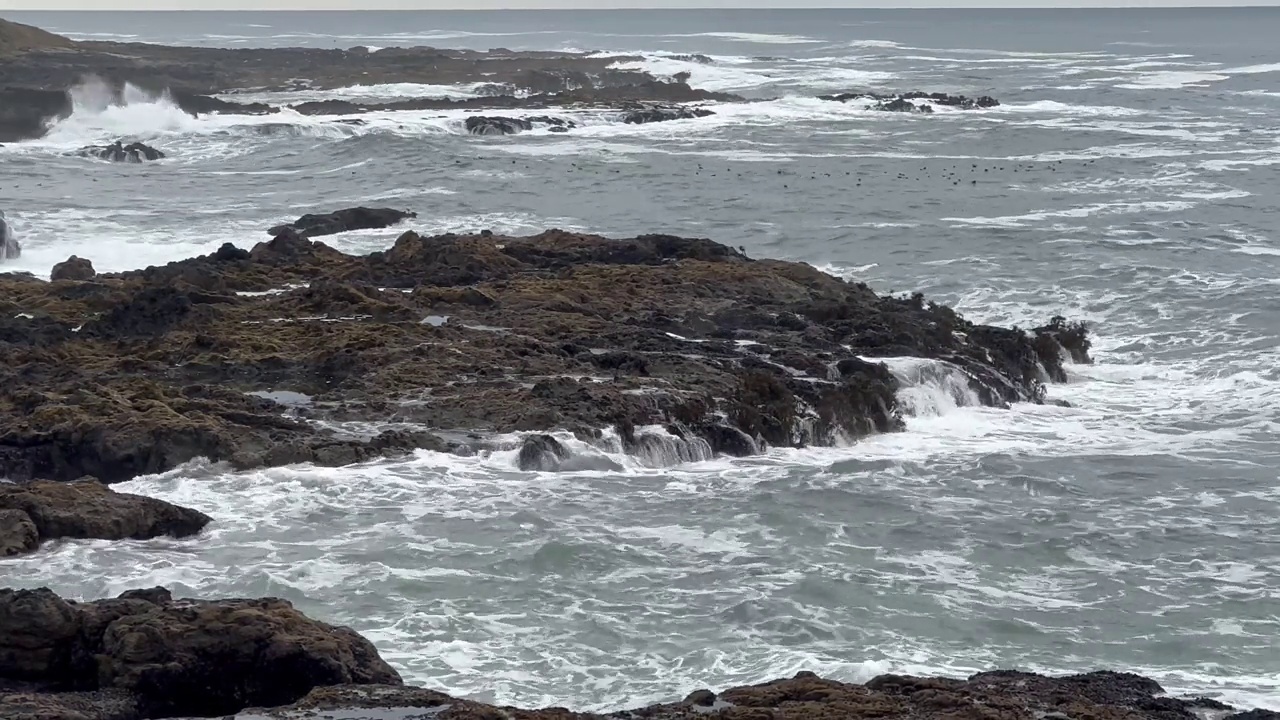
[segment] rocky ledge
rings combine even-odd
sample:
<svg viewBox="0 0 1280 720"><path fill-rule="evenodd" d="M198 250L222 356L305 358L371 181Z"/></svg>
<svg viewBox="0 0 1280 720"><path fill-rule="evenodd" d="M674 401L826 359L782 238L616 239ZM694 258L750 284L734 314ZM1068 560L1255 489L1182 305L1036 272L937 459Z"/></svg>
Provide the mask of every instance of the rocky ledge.
<svg viewBox="0 0 1280 720"><path fill-rule="evenodd" d="M0 557L22 554L36 549L41 542L64 538L117 540L154 538L159 536L186 537L199 533L212 519L202 513L148 497L115 492L92 477L68 483L43 481L22 484L0 483Z"/></svg>
<svg viewBox="0 0 1280 720"><path fill-rule="evenodd" d="M870 102L872 109L889 112L934 113L934 105L964 110L986 109L1000 106L999 101L989 96L971 98L961 95L950 95L945 93L914 91L903 93L890 94L862 91L819 96L823 100L841 102L859 101Z"/></svg>
<svg viewBox="0 0 1280 720"><path fill-rule="evenodd" d="M312 620L280 599L175 600L165 587L128 591L116 599L70 602L43 588L34 590L0 590L0 717L10 720L141 720L145 718L216 717L236 713L239 720L423 720L785 720L956 720L962 718L999 720L1278 720L1280 714L1263 710L1241 712L1212 698L1170 698L1157 682L1134 674L1103 672L1057 677L1010 671L983 672L965 680L884 675L862 684L843 683L803 671L791 678L716 692L700 688L681 701L604 714L582 713L560 708L529 710L483 704L432 690L405 686L397 672L381 659L373 645L350 629Z"/></svg>
<svg viewBox="0 0 1280 720"><path fill-rule="evenodd" d="M988 405L1046 401L1046 382L1065 379L1064 362L1088 362L1088 331L1060 318L1032 331L975 324L920 295L889 298L801 263L755 259L716 241L653 234L622 240L556 230L529 237L403 233L387 251L351 256L284 226L248 251L228 244L212 254L137 271L47 282L28 275L0 274L0 477L69 480L90 474L108 483L169 469L200 456L244 468L303 462L340 465L420 448L472 452L494 434L568 431L585 441L666 463L724 454L749 455L767 447L839 444L905 427L896 392L913 378L897 375L881 358L929 358L929 373L950 375ZM555 437L527 437L522 467L553 470L569 454Z"/></svg>
<svg viewBox="0 0 1280 720"><path fill-rule="evenodd" d="M193 116L209 113L259 115L278 113L282 107L258 102L235 102L235 92L322 90L359 85L391 84L466 85L479 96L467 98L420 97L385 103L361 103L339 100L297 103L291 109L304 114L351 114L385 110L513 109L583 107L615 109L638 122L673 119L672 103L741 100L736 96L690 88L687 75L661 79L645 72L614 67L640 57L596 57L587 53L514 51L499 48L483 52L422 47L380 49L242 48L177 47L140 43L78 42L32 27L0 20L0 143L42 136L50 119L69 115L73 106L68 91L90 80L96 96L115 95L117 103L125 83L157 94L168 93L173 102ZM134 160L144 156L126 151L115 159Z"/></svg>

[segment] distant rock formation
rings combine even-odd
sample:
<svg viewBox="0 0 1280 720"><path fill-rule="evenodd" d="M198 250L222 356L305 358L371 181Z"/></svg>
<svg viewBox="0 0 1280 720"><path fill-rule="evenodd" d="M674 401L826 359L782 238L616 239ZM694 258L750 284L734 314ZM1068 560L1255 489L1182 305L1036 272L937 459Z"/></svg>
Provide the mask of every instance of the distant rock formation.
<svg viewBox="0 0 1280 720"><path fill-rule="evenodd" d="M819 96L821 100L847 102L854 100L873 101L872 109L890 112L933 113L935 105L965 110L985 109L1000 106L999 100L988 96L972 98L961 95L951 95L939 92L929 93L914 91L904 93L890 94L863 91Z"/></svg>

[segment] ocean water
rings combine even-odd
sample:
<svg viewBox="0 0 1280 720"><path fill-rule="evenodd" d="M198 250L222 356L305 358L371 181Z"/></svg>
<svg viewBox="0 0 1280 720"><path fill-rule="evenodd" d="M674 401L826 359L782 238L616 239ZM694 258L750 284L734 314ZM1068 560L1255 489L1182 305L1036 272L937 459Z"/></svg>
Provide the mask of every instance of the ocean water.
<svg viewBox="0 0 1280 720"><path fill-rule="evenodd" d="M113 108L81 89L76 112L40 140L0 148L0 200L26 252L3 268L41 273L74 252L106 271L137 267L266 238L264 228L306 212L377 202L417 210L417 230L535 232L551 226L624 236L657 231L711 237L762 256L802 260L885 291L922 291L980 321L1027 326L1060 312L1093 323L1097 364L1072 367L1070 382L1051 391L1073 405L986 409L910 359L892 362L904 379L909 430L850 445L672 465L615 457L622 470L523 474L509 452L465 459L435 453L341 469L290 467L241 474L199 465L119 486L208 511L217 522L196 541L61 542L0 566L2 586L45 586L89 598L160 583L190 596L281 595L312 615L357 628L413 683L508 704L617 708L809 670L852 681L888 671L956 675L1003 666L1057 672L1110 668L1146 673L1174 691L1280 710L1280 146L1280 9L1097 11L772 11L714 12L5 14L80 38L239 46L425 45L643 53L634 66L757 99L697 120L627 127L606 113L579 113L586 127L566 135L466 136L460 113L381 113L357 128L326 117L191 118L144 92ZM906 116L813 99L819 93L862 88L992 94L1004 103L994 110ZM60 155L64 150L124 136L148 141L172 156L154 165L120 166ZM474 89L381 85L265 99L466 94ZM400 228L326 238L344 251L383 249ZM673 58L691 51L713 56L709 65Z"/></svg>

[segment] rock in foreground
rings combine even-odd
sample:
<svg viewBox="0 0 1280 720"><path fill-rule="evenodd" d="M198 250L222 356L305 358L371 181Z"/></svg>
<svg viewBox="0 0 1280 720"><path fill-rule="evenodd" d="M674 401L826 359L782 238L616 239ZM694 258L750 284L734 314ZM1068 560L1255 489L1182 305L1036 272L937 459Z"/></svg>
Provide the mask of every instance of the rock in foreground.
<svg viewBox="0 0 1280 720"><path fill-rule="evenodd" d="M536 710L496 707L431 690L404 686L398 673L380 658L374 646L352 630L312 620L281 599L174 600L164 587L127 591L117 598L82 603L65 600L48 590L0 590L0 716L8 720L141 720L145 718L215 717L236 713L239 720L422 720L702 720L709 717L730 720L1040 720L1055 718L1090 718L1100 720L1278 720L1280 714L1259 710L1242 713L1216 700L1170 698L1156 681L1130 673L1102 672L1056 677L1011 671L982 672L965 680L883 675L861 685L825 679L807 671L790 678L715 692L705 689L689 692L682 701L602 714L574 712L563 708ZM672 688L675 698L689 691Z"/></svg>
<svg viewBox="0 0 1280 720"><path fill-rule="evenodd" d="M364 229L380 229L399 223L406 219L416 217L416 213L388 208L378 208L356 207L325 214L306 214L291 223L270 228L267 233L277 236L291 231L302 237L317 237Z"/></svg>
<svg viewBox="0 0 1280 720"><path fill-rule="evenodd" d="M68 483L41 481L25 484L0 484L0 557L34 550L39 542L63 538L120 540L125 539L148 539L164 535L181 538L199 533L212 520L208 515L152 498L116 492L94 480Z"/></svg>
<svg viewBox="0 0 1280 720"><path fill-rule="evenodd" d="M1157 682L1134 674L1103 671L1058 678L1009 670L976 674L966 680L883 675L861 685L826 679L805 671L792 678L715 692L705 689L689 693L683 701L603 714L574 712L563 708L532 710L493 706L456 698L433 690L396 686L351 686L319 687L293 706L249 711L235 720L421 720L640 720L959 720L1203 720L1208 717L1224 720L1280 720L1280 713L1258 710L1243 713L1212 699L1186 699L1163 697L1164 689Z"/></svg>
<svg viewBox="0 0 1280 720"><path fill-rule="evenodd" d="M53 266L51 273L51 280L56 281L60 280L83 281L91 280L97 275L90 260L73 255L66 260Z"/></svg>
<svg viewBox="0 0 1280 720"><path fill-rule="evenodd" d="M970 388L984 405L1045 401L1046 382L1065 377L1063 343L1078 344L1077 336L1047 324L1041 334L972 323L921 296L887 297L795 262L756 260L714 241L653 234L620 240L554 230L530 237L402 234L387 251L348 256L291 228L247 251L228 244L211 255L80 283L45 283L29 276L0 276L0 342L8 361L0 367L0 476L69 480L90 474L108 483L163 471L199 456L245 468L305 462L339 466L418 448L454 449L434 434L571 432L584 442L636 455L656 465L751 453L773 446L829 445L905 428L896 393L915 378L897 375L882 358L927 358L935 372ZM564 448L529 450L519 464L532 470L564 466ZM298 223L301 232L368 226L341 214ZM378 436L338 433L332 421L398 423Z"/></svg>
<svg viewBox="0 0 1280 720"><path fill-rule="evenodd" d="M304 616L284 600L174 600L165 588L128 591L118 598L81 603L64 600L48 590L0 590L0 717L104 720L225 715L253 705L276 706L297 701L317 686L357 684L398 685L400 675L380 658L372 644L348 628L331 626Z"/></svg>

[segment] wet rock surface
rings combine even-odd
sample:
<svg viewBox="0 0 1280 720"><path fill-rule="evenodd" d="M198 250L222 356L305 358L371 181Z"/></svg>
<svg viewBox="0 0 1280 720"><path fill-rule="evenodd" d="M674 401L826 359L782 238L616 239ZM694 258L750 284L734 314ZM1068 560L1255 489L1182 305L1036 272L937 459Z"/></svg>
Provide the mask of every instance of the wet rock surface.
<svg viewBox="0 0 1280 720"><path fill-rule="evenodd" d="M166 91L177 105L192 115L211 113L258 115L278 113L282 108L259 102L239 102L214 95L251 88L256 92L315 90L389 83L440 85L484 83L484 92L478 97L461 98L422 97L383 103L364 103L336 100L297 103L291 109L308 115L345 114L395 110L557 108L580 107L619 109L632 114L629 104L739 101L737 96L690 88L687 75L663 81L648 73L610 67L640 57L594 57L587 53L519 51L497 48L488 51L452 50L427 47L385 48L374 53L362 46L345 50L308 48L240 49L159 46L145 43L77 42L32 27L0 21L0 143L38 137L45 132L48 119L68 116L72 109L67 90L94 76L117 91L126 83L157 94ZM569 130L567 125L552 124L553 128Z"/></svg>
<svg viewBox="0 0 1280 720"><path fill-rule="evenodd" d="M91 280L96 276L96 272L91 262L87 259L73 255L66 260L53 266L50 279L56 281L61 280L84 281Z"/></svg>
<svg viewBox="0 0 1280 720"><path fill-rule="evenodd" d="M399 675L379 657L373 645L352 630L309 619L284 600L174 600L165 588L129 591L117 598L81 603L63 599L44 588L33 590L0 590L0 718L83 718L94 720L226 715L254 705L273 706L296 702L317 686L361 684L395 685L401 682Z"/></svg>
<svg viewBox="0 0 1280 720"><path fill-rule="evenodd" d="M576 712L565 708L527 709L494 706L423 688L404 686L398 673L381 659L373 645L352 630L313 620L280 599L175 600L166 588L131 589L114 599L79 602L63 599L47 589L23 590L0 589L0 718L112 720L233 716L237 720L297 719L372 720L436 718L446 720L690 720L712 717L728 720L820 720L997 718L1011 720L1090 718L1098 720L1275 720L1280 714L1262 710L1242 712L1214 699L1170 697L1156 681L1134 674L1103 671L1057 677L1007 670L985 672L963 679L882 675L862 684L844 683L802 671L793 677L719 691L700 688L681 701L601 714Z"/></svg>
<svg viewBox="0 0 1280 720"><path fill-rule="evenodd" d="M269 235L276 236L291 233L304 238L323 236L364 229L378 229L388 227L417 216L414 212L385 208L355 207L324 214L306 214L291 223L273 227L268 230Z"/></svg>
<svg viewBox="0 0 1280 720"><path fill-rule="evenodd" d="M709 717L727 720L860 720L876 718L895 720L953 720L975 718L1010 720L1058 720L1068 718L1093 718L1097 720L1202 720L1207 717L1235 720L1272 720L1280 715L1269 711L1240 712L1215 700L1163 697L1163 689L1153 680L1127 673L1101 672L1055 677L1012 671L997 671L960 679L883 675L860 685L822 678L806 671L789 678L717 692L705 689L690 693L684 701L604 714L574 712L566 708L526 709L490 706L427 689L396 686L337 686L317 688L294 705L271 709L253 709L234 716L236 720L291 719L341 720L493 720L702 720Z"/></svg>
<svg viewBox="0 0 1280 720"><path fill-rule="evenodd" d="M246 468L306 462L338 466L418 449L465 449L434 434L568 431L589 442L605 442L600 431L613 427L623 449L674 462L713 452L740 456L772 446L829 445L904 427L896 396L901 381L876 357L912 356L935 359L959 370L988 405L1041 401L1064 357L1033 332L977 325L921 296L886 297L799 263L754 259L714 240L652 235L620 240L554 230L534 236L402 234L389 249L366 256L349 256L291 230L246 250L227 244L211 255L76 283L46 283L28 275L0 275L0 343L9 361L0 370L0 476L66 480L92 475L107 483L165 470L198 457ZM320 421L383 423L377 432L341 434ZM655 431L675 439L677 447L656 448ZM305 405L280 399L305 395Z"/></svg>
<svg viewBox="0 0 1280 720"><path fill-rule="evenodd" d="M623 108L624 112L623 122L627 124L643 124L676 120L693 119L710 116L715 114L712 110L698 107L631 104Z"/></svg>
<svg viewBox="0 0 1280 720"><path fill-rule="evenodd" d="M934 112L934 105L964 110L985 109L1000 106L999 100L988 96L973 98L961 95L951 95L944 93L915 91L893 94L860 91L818 96L822 100L843 102L856 101L873 101L872 109L890 112L901 112L929 114Z"/></svg>
<svg viewBox="0 0 1280 720"><path fill-rule="evenodd" d="M0 556L15 555L34 550L40 542L64 538L120 540L125 539L148 539L164 535L179 538L198 534L212 519L205 514L152 498L117 492L91 478L87 480L69 483L44 481L21 484L0 484Z"/></svg>
<svg viewBox="0 0 1280 720"><path fill-rule="evenodd" d="M86 157L90 157L105 160L112 162L137 163L159 160L165 157L164 153L140 142L125 144L119 140L111 144L103 146L92 146L81 149L77 154Z"/></svg>

